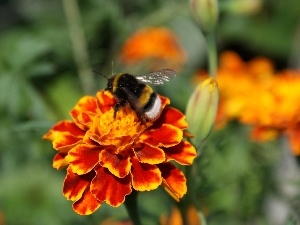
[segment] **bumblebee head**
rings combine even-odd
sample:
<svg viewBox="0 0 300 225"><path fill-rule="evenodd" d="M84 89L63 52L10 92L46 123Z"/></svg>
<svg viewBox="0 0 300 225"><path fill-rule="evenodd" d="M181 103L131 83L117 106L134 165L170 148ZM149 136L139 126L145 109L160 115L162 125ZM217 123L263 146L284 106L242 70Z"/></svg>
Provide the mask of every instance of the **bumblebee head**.
<svg viewBox="0 0 300 225"><path fill-rule="evenodd" d="M113 85L112 87L113 83L113 80L107 77L101 73L96 71L92 71L100 75L108 80L107 87L106 86L105 90L112 91Z"/></svg>
<svg viewBox="0 0 300 225"><path fill-rule="evenodd" d="M107 85L108 86L104 89L111 92L113 92L113 79L108 79Z"/></svg>

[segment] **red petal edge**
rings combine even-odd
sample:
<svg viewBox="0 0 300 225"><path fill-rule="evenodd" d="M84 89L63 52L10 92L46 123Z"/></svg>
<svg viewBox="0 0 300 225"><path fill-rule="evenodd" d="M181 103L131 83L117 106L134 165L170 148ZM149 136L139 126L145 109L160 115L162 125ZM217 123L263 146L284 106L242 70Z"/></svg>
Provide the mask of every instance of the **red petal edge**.
<svg viewBox="0 0 300 225"><path fill-rule="evenodd" d="M159 164L158 166L162 173L163 181L162 185L165 190L177 201L179 201L179 199L183 197L183 195L187 193L186 179L184 175L180 170L170 163L162 163L164 164Z"/></svg>
<svg viewBox="0 0 300 225"><path fill-rule="evenodd" d="M108 204L114 207L116 207L122 204L125 200L125 196L131 193L131 190L132 192L130 181L131 183L131 177L132 176L128 175L123 178L119 178L110 173L107 169L100 166L96 169L96 175L91 184L91 192L100 202L104 201Z"/></svg>
<svg viewBox="0 0 300 225"><path fill-rule="evenodd" d="M73 203L73 210L77 213L81 215L89 215L96 211L101 205L101 201L100 203L92 194L89 189L86 189L81 198L77 201Z"/></svg>
<svg viewBox="0 0 300 225"><path fill-rule="evenodd" d="M93 171L85 175L78 175L75 173L73 173L69 167L67 170L67 174L64 181L63 188L63 193L67 200L75 201L79 200L82 196L83 193L88 186L89 188L89 185L95 174Z"/></svg>
<svg viewBox="0 0 300 225"><path fill-rule="evenodd" d="M132 160L132 168L131 172L132 176L132 184L134 189L140 191L148 191L156 189L161 183L162 181L161 173L157 166L144 163L140 163L137 158L133 157Z"/></svg>

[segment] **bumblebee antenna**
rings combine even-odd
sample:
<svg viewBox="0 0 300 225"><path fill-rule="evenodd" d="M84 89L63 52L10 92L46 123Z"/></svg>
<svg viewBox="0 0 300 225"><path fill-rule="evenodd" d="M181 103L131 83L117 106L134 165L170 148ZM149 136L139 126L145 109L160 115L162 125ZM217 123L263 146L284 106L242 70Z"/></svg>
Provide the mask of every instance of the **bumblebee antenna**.
<svg viewBox="0 0 300 225"><path fill-rule="evenodd" d="M104 75L101 73L97 71L93 70L93 72L104 77L108 80L109 78Z"/></svg>
<svg viewBox="0 0 300 225"><path fill-rule="evenodd" d="M114 74L113 71L113 60L112 63L112 76Z"/></svg>

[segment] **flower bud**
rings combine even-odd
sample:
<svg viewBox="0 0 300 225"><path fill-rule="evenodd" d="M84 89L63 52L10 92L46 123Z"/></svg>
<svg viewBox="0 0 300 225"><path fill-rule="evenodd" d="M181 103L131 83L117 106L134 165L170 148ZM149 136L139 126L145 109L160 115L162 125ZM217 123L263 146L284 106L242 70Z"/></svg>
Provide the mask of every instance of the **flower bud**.
<svg viewBox="0 0 300 225"><path fill-rule="evenodd" d="M213 127L217 111L218 105L219 94L218 89L218 85L216 80L212 78L207 78L197 86L195 90L189 100L186 110L186 119L189 125L189 131L195 136L194 143L196 146L200 146L210 133Z"/></svg>
<svg viewBox="0 0 300 225"><path fill-rule="evenodd" d="M190 0L190 6L192 14L197 23L201 26L201 29L205 32L209 32L213 30L216 26L218 19L219 13L218 0Z"/></svg>

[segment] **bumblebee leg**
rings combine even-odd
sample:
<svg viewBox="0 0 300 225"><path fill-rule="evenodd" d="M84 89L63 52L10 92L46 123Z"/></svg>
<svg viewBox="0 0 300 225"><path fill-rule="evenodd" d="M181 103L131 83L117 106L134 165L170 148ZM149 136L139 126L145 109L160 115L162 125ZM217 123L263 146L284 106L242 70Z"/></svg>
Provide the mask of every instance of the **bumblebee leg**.
<svg viewBox="0 0 300 225"><path fill-rule="evenodd" d="M127 104L127 101L125 100L124 100L117 102L114 106L114 119L116 116L117 111L118 111Z"/></svg>

